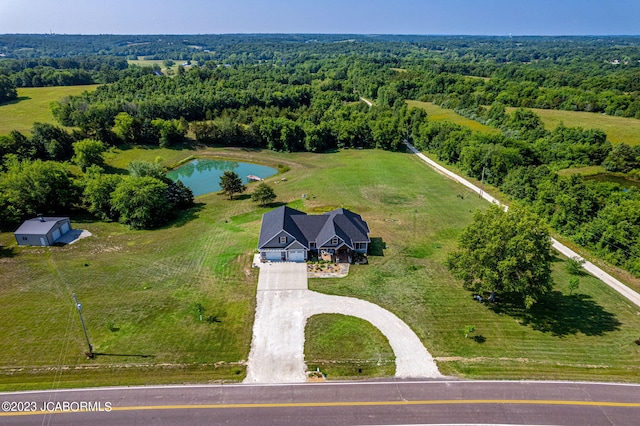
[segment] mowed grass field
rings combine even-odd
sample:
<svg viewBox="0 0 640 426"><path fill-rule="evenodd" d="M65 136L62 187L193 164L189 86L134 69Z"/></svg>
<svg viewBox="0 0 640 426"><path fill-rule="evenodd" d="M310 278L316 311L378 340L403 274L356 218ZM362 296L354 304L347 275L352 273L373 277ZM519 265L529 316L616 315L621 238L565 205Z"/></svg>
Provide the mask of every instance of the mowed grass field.
<svg viewBox="0 0 640 426"><path fill-rule="evenodd" d="M425 102L413 100L405 101L409 107L423 108L427 112L428 118L437 121L449 121L469 128L474 131L493 134L500 134L500 130L480 123L476 121L462 116L450 109L443 108L430 102Z"/></svg>
<svg viewBox="0 0 640 426"><path fill-rule="evenodd" d="M69 86L53 87L31 88L19 88L17 91L19 99L8 103L0 104L0 135L4 135L8 134L13 130L17 130L24 134L29 134L34 122L51 123L55 123L49 105L51 102L59 100L66 96L78 95L85 91L93 91L99 85L85 85L83 86Z"/></svg>
<svg viewBox="0 0 640 426"><path fill-rule="evenodd" d="M568 288L570 276L566 273L563 260L558 258L554 265L555 290L545 301L538 304L531 312L500 305L490 306L476 302L448 273L445 264L446 254L456 247L460 230L469 223L473 211L487 206L476 197L458 198L464 192L460 187L437 175L413 158L406 159L400 154L388 154L399 158L386 165L375 160L364 163L335 161L336 167L316 171L319 181L336 182L335 194L352 193L348 206L362 212L372 230L372 236L384 249L381 256L370 256L370 265L352 267L348 279L310 279L310 289L331 294L359 297L391 310L411 326L436 358L442 373L472 378L529 378L640 381L640 369L637 364L640 348L634 341L639 337L640 311L608 287L590 276L580 276L580 288L570 296ZM344 374L351 376L342 365L324 363L328 377ZM339 183L344 168L351 168L360 179ZM476 326L475 339L463 337L466 325ZM336 344L335 358L349 358L342 351L347 344ZM307 360L332 359L325 353L307 354ZM311 338L322 330L311 330ZM380 173L368 174L369 167Z"/></svg>
<svg viewBox="0 0 640 426"><path fill-rule="evenodd" d="M185 381L238 380L244 377L244 361L248 354L252 330L257 274L251 267L251 259L257 243L261 214L265 212L245 197L231 203L217 193L197 198L198 205L167 227L152 231L133 231L119 224L73 220L73 227L90 231L94 235L69 246L48 248L18 248L11 233L0 234L0 306L0 389L64 387L115 384L179 383ZM107 158L112 167L120 167L119 159L146 159L152 161L164 151L139 148L111 152ZM88 361L84 356L86 346L77 314L71 300L73 292L79 297L96 358ZM267 163L280 162L277 154L261 154ZM221 155L241 158L247 153L228 151ZM190 152L174 151L184 158ZM164 164L175 162L177 158L168 158ZM200 305L203 311L203 321L199 319Z"/></svg>
<svg viewBox="0 0 640 426"><path fill-rule="evenodd" d="M640 120L632 118L618 117L588 112L539 109L532 109L536 114L540 116L545 126L549 130L553 130L561 123L568 127L580 127L590 129L601 129L607 134L608 140L614 143L625 143L631 145L636 145L640 144ZM516 108L507 108L508 113Z"/></svg>
<svg viewBox="0 0 640 426"><path fill-rule="evenodd" d="M74 220L74 227L88 230L94 235L67 247L18 248L11 233L0 234L0 390L17 389L242 380L252 332L257 274L250 264L257 242L261 215L269 209L257 207L245 194L232 202L215 193L196 198L198 206L167 227L152 231L132 231L119 224ZM353 266L347 279L311 279L312 290L363 298L392 311L411 326L437 360L443 374L475 378L537 378L640 381L638 334L640 327L640 311L600 282L586 276L580 278L580 288L570 296L562 259L555 264L556 291L531 313L498 305L493 307L478 303L449 274L444 264L447 253L456 247L460 231L470 223L473 212L488 205L474 196L461 197L463 188L431 171L413 155L372 150L349 150L327 154L288 154L240 149L162 150L138 148L111 152L107 162L118 169L131 159L162 160L164 164L174 164L180 156L215 156L291 167L289 172L266 180L273 185L280 201L313 214L342 206L361 213L370 226L374 243L369 265ZM311 319L306 331L308 366L320 368L329 378L378 376L392 374L393 357L384 338L367 323L338 315ZM86 345L71 295L77 293L96 357L89 361L83 354ZM475 339L463 337L466 324L476 326ZM363 339L354 343L354 334Z"/></svg>

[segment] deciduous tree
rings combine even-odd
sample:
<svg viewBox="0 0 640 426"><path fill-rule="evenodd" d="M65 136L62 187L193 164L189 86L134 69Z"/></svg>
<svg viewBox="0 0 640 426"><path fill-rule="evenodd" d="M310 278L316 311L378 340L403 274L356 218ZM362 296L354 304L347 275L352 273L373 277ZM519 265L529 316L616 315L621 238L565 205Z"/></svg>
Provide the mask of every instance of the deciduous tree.
<svg viewBox="0 0 640 426"><path fill-rule="evenodd" d="M240 178L235 172L231 171L225 171L223 175L220 178L220 186L225 194L229 197L229 200L232 200L234 194L243 192L246 190L246 186L242 182Z"/></svg>
<svg viewBox="0 0 640 426"><path fill-rule="evenodd" d="M153 177L161 180L165 177L165 173L164 168L160 164L147 161L143 160L137 160L129 163L127 168L131 177Z"/></svg>
<svg viewBox="0 0 640 426"><path fill-rule="evenodd" d="M193 192L179 180L175 182L167 177L163 166L158 163L154 163L142 160L130 162L128 166L129 175L133 177L152 177L161 181L167 185L167 197L168 201L178 208L187 208L193 205Z"/></svg>
<svg viewBox="0 0 640 426"><path fill-rule="evenodd" d="M59 214L66 213L75 198L76 189L71 181L69 172L63 164L51 161L43 161L39 160L33 161L25 160L21 162L14 157L5 163L6 172L0 174L0 207L0 222L14 224L28 216L32 216L36 214Z"/></svg>
<svg viewBox="0 0 640 426"><path fill-rule="evenodd" d="M125 143L134 142L136 135L135 123L135 119L131 115L126 112L122 112L117 114L114 120L114 124L113 131L115 135L119 138Z"/></svg>
<svg viewBox="0 0 640 426"><path fill-rule="evenodd" d="M259 202L262 207L269 203L276 199L276 195L273 189L267 183L261 182L256 188L251 195L251 199L255 202Z"/></svg>
<svg viewBox="0 0 640 426"><path fill-rule="evenodd" d="M4 75L0 75L0 103L9 101L17 99L17 93L15 88L10 79Z"/></svg>
<svg viewBox="0 0 640 426"><path fill-rule="evenodd" d="M84 172L91 165L102 166L104 163L103 153L105 149L105 145L100 141L89 139L84 139L84 140L73 143L73 149L74 153L73 160L82 170Z"/></svg>
<svg viewBox="0 0 640 426"><path fill-rule="evenodd" d="M552 288L551 265L551 244L548 230L539 217L527 209L516 205L506 212L498 206L493 205L485 212L476 212L473 223L464 230L460 238L458 250L450 254L447 260L448 266L453 275L463 281L465 288L477 292L494 292L513 295L521 299L526 308L530 308L538 299Z"/></svg>
<svg viewBox="0 0 640 426"><path fill-rule="evenodd" d="M94 214L104 220L118 220L118 211L113 207L111 197L114 191L123 180L122 176L114 174L104 174L98 173L92 175L86 180L83 195L84 203L88 211Z"/></svg>
<svg viewBox="0 0 640 426"><path fill-rule="evenodd" d="M142 177L138 178L130 177L121 182L112 194L111 199L112 206L120 214L120 222L126 224L135 229L148 229L156 227L166 223L170 215L173 205L167 199L167 184L153 177Z"/></svg>

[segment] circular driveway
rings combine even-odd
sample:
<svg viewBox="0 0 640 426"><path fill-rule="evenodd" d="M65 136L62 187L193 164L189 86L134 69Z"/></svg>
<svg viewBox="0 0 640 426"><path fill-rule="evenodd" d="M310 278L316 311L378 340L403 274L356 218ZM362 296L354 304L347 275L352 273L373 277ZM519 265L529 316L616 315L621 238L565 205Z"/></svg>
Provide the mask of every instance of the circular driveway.
<svg viewBox="0 0 640 426"><path fill-rule="evenodd" d="M304 331L307 319L313 315L331 313L353 316L366 320L379 329L387 338L396 358L396 377L432 378L441 377L433 358L426 350L417 336L405 323L392 313L372 303L354 298L328 295L307 290L307 266L303 263L267 263L261 265L257 296L257 303L252 342L247 368L245 383L289 383L306 381L306 368L304 362Z"/></svg>

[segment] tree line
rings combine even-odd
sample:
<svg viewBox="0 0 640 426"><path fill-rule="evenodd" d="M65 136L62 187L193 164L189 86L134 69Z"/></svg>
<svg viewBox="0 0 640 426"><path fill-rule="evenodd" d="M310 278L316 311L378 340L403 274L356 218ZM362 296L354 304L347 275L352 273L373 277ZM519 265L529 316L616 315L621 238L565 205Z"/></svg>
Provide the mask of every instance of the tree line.
<svg viewBox="0 0 640 426"><path fill-rule="evenodd" d="M564 168L593 165L602 165L610 170L627 170L640 164L640 148L621 144L612 147L603 131L559 126L553 131L545 130L539 117L529 110L520 109L503 116L503 134L491 135L473 132L461 126L445 122L427 122L420 124L426 128L421 132L412 134L412 139L417 148L435 153L440 160L456 165L469 176L497 186L505 193L527 205L553 228L613 264L623 267L636 275L640 275L640 192L636 186L625 187L618 183L589 180L577 174L562 177L556 171Z"/></svg>

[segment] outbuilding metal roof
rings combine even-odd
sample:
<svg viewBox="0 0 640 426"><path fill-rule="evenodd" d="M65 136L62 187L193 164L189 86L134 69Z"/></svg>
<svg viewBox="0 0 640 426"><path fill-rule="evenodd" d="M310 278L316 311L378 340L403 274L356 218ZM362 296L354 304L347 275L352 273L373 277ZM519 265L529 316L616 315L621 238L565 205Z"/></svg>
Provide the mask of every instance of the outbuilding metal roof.
<svg viewBox="0 0 640 426"><path fill-rule="evenodd" d="M29 219L24 222L13 234L34 235L46 235L58 222L69 220L69 217L36 217L38 218Z"/></svg>

